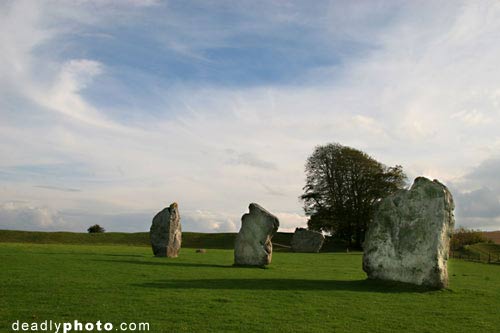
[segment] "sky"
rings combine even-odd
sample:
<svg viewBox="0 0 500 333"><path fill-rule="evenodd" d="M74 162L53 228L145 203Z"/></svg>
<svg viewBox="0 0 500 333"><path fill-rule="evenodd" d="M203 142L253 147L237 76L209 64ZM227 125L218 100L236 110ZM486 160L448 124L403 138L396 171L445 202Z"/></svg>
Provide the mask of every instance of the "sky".
<svg viewBox="0 0 500 333"><path fill-rule="evenodd" d="M500 230L500 1L487 1L156 1L152 0L48 1L3 0L0 5L0 229L85 231L88 226L98 223L109 231L148 231L153 216L173 201L178 202L184 231L213 232L237 231L250 202L257 202L280 218L280 232L307 225L300 199L305 180L304 165L315 146L334 142L360 149L388 166L402 165L411 182L417 175L439 180L448 186L456 201L456 226L487 230Z"/></svg>

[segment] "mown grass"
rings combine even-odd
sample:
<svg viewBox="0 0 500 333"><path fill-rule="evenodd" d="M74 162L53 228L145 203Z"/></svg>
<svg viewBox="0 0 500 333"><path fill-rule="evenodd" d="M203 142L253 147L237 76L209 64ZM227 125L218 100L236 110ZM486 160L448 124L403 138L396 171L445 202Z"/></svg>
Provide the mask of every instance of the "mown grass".
<svg viewBox="0 0 500 333"><path fill-rule="evenodd" d="M175 259L153 257L149 248L132 246L56 245L1 243L0 248L1 265L0 332L8 332L12 321L40 322L45 320L95 322L150 322L152 332L453 332L496 332L500 326L500 266L454 260L450 261L450 287L444 290L434 290L403 284L367 280L361 269L361 253L327 253L313 254L275 253L268 269L232 267L234 253L229 250L210 250L205 254L195 253L194 249L183 248L180 257Z"/></svg>

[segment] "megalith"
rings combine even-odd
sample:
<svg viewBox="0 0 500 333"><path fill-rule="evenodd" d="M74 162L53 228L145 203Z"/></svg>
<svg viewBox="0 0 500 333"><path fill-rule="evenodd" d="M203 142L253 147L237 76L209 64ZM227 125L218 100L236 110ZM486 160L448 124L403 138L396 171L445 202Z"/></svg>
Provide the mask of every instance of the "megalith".
<svg viewBox="0 0 500 333"><path fill-rule="evenodd" d="M371 279L391 280L439 288L446 288L448 280L447 263L449 252L449 244L454 226L454 204L452 196L448 189L437 180L432 181L423 177L417 177L409 190L402 190L382 200L375 212L373 221L370 225L365 236L363 260L363 269Z"/></svg>
<svg viewBox="0 0 500 333"><path fill-rule="evenodd" d="M150 230L150 239L154 255L158 257L169 257L173 258L178 256L179 251L181 247L181 240L182 234L181 230L180 217L177 203L173 203L169 206L158 213L154 216Z"/></svg>
<svg viewBox="0 0 500 333"><path fill-rule="evenodd" d="M278 218L267 211L256 203L249 204L249 213L243 214L240 231L236 237L234 255L234 264L238 266L264 266L270 264L272 259L272 244L271 240L273 236L277 231L279 226L279 222Z"/></svg>
<svg viewBox="0 0 500 333"><path fill-rule="evenodd" d="M291 241L291 247L293 252L311 252L315 253L319 252L322 246L325 239L324 235L319 232L310 230L303 228L296 228Z"/></svg>

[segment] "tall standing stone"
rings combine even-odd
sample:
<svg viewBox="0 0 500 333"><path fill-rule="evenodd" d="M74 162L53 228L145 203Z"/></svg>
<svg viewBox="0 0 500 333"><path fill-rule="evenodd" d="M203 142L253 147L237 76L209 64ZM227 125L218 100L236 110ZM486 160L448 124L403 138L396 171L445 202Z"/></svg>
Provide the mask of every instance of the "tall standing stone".
<svg viewBox="0 0 500 333"><path fill-rule="evenodd" d="M291 247L293 252L311 252L315 253L319 252L324 242L325 238L323 234L319 232L310 230L303 228L296 228L293 236L291 242Z"/></svg>
<svg viewBox="0 0 500 333"><path fill-rule="evenodd" d="M410 190L402 190L382 200L374 216L373 222L369 227L365 237L363 261L363 270L367 273L369 278L375 279L392 280L440 288L446 287L448 282L447 263L449 252L449 242L454 226L454 202L451 194L445 186L436 180L432 181L423 177L418 177L414 182Z"/></svg>
<svg viewBox="0 0 500 333"><path fill-rule="evenodd" d="M279 226L279 222L278 218L267 211L256 203L249 204L249 213L242 215L242 221L241 228L236 238L234 256L234 264L244 266L264 266L270 264L272 259L272 244L271 240L273 236L277 231Z"/></svg>
<svg viewBox="0 0 500 333"><path fill-rule="evenodd" d="M151 228L150 229L150 239L154 255L158 257L170 257L172 258L177 257L181 246L181 240L182 234L181 230L180 217L177 203L172 203L170 206L157 213L153 219Z"/></svg>

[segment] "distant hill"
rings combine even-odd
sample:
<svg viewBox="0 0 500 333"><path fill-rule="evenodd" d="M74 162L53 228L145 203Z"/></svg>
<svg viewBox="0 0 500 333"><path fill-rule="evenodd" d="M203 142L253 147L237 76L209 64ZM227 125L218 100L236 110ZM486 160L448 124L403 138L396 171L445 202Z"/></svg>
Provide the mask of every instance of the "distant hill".
<svg viewBox="0 0 500 333"><path fill-rule="evenodd" d="M483 234L486 238L491 240L497 244L500 244L500 231L493 231L489 232L483 232Z"/></svg>

